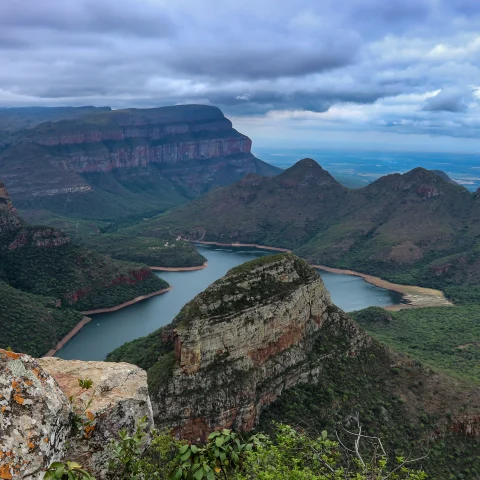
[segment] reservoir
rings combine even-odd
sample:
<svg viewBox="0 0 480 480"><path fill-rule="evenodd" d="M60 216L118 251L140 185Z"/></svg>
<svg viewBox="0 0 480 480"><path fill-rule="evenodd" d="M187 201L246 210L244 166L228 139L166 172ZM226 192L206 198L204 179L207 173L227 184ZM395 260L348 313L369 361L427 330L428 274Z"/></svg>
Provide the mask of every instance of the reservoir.
<svg viewBox="0 0 480 480"><path fill-rule="evenodd" d="M215 281L225 275L228 270L240 264L264 255L269 255L273 252L251 248L227 248L204 246L197 246L198 251L208 259L208 267L202 270L178 272L155 272L173 287L170 292L140 302L115 312L92 315L92 321L81 329L55 356L65 359L94 360L104 360L107 354L124 343L146 335L171 322L185 304ZM349 275L319 271L334 303L345 311L351 311L373 306L386 306L399 303L401 298L400 294L371 285L359 277Z"/></svg>

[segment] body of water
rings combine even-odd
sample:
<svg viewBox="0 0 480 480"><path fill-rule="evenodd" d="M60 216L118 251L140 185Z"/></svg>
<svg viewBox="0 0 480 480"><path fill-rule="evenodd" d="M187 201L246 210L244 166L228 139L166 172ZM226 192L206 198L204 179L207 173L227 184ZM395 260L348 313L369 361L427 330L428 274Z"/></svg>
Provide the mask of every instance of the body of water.
<svg viewBox="0 0 480 480"><path fill-rule="evenodd" d="M170 292L148 299L115 312L92 315L92 321L81 329L79 333L55 355L64 359L103 360L109 352L127 342L146 335L171 322L185 304L215 281L225 275L228 270L244 262L273 253L256 249L235 249L201 246L197 249L208 259L208 267L204 270L181 272L159 272L158 274L173 287ZM400 295L371 285L359 277L319 271L327 288L330 292L334 303L346 311L356 310L375 305L382 306L391 305L400 302Z"/></svg>

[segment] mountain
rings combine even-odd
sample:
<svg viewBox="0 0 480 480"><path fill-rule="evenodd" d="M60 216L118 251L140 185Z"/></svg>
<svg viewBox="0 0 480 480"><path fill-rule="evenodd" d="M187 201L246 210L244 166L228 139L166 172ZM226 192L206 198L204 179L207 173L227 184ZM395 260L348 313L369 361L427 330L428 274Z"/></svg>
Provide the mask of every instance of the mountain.
<svg viewBox="0 0 480 480"><path fill-rule="evenodd" d="M251 140L232 128L232 124L218 108L201 105L182 105L162 108L95 111L74 119L43 123L32 128L15 133L0 155L0 177L6 182L17 208L27 212L41 210L50 212L54 215L95 220L122 220L151 215L180 204L213 188L233 183L247 174L276 175L280 170L257 159L251 154Z"/></svg>
<svg viewBox="0 0 480 480"><path fill-rule="evenodd" d="M275 177L269 178L250 176L234 184L209 193L164 215L154 217L134 228L124 229L125 233L144 236L180 235L186 239L227 243L241 242L289 248L312 263L329 265L373 274L401 283L418 283L437 288L456 287L449 292L454 298L462 294L459 289L463 284L480 284L480 258L477 247L480 243L480 208L478 197L434 172L418 168L404 174L387 175L360 189L346 189L312 159L304 159Z"/></svg>
<svg viewBox="0 0 480 480"><path fill-rule="evenodd" d="M20 220L11 202L4 184L0 182L0 312L0 347L10 347L16 350L40 356L51 348L81 320L82 316L73 310L85 310L115 306L140 296L164 289L169 285L156 276L144 265L117 261L93 251L74 245L67 235L50 227L29 226Z"/></svg>
<svg viewBox="0 0 480 480"><path fill-rule="evenodd" d="M431 456L422 462L435 479L448 479L451 473L478 468L478 456L479 416L478 389L434 372L408 357L396 354L374 340L333 303L318 274L303 260L289 253L260 258L234 268L186 305L172 323L147 336L126 344L110 354L107 360L130 362L148 370L149 391L157 428L173 428L176 435L194 441L201 439L212 430L226 428L249 431L256 427L263 431L271 429L271 420L290 422L318 435L324 429L345 436L344 428L353 429L354 416L359 413L365 435L380 435L388 452L414 452L417 457L431 449ZM459 455L447 455L453 441Z"/></svg>

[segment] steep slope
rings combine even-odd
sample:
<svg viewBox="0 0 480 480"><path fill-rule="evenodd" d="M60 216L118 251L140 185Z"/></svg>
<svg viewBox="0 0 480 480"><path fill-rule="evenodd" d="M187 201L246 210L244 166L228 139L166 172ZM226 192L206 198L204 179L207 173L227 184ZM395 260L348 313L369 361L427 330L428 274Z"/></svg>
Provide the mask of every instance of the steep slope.
<svg viewBox="0 0 480 480"><path fill-rule="evenodd" d="M248 173L271 175L278 173L278 169L256 159L251 153L251 140L232 128L232 124L218 108L200 105L181 105L181 106L146 109L134 109L98 112L83 116L79 119L45 123L15 135L9 145L0 155L0 176L4 179L17 206L23 210L42 209L61 215L90 219L119 219L149 215L170 208L213 188L235 182Z"/></svg>
<svg viewBox="0 0 480 480"><path fill-rule="evenodd" d="M109 361L127 361L148 369L149 388L157 428L172 427L179 436L195 440L203 438L213 429L229 427L247 431L260 424L262 429L269 429L269 419L292 422L320 432L326 426L333 432L335 423L350 429L353 416L359 411L366 435L381 435L392 451L401 447L402 451L419 453L432 447L445 454L441 439L453 437L471 463L478 452L477 438L480 433L478 421L480 392L457 381L437 374L406 357L391 352L370 337L342 311L332 304L319 276L306 262L289 253L261 258L234 268L184 307L173 323L147 336L124 345L109 355ZM451 460L435 458L441 471ZM463 459L455 459L451 463L458 469ZM433 478L444 479L449 477L440 475Z"/></svg>
<svg viewBox="0 0 480 480"><path fill-rule="evenodd" d="M275 177L267 179L251 176L235 184L210 193L163 216L157 216L126 232L144 236L179 235L192 240L262 244L293 249L296 253L314 263L346 268L381 276L400 283L418 283L438 288L462 284L467 278L470 284L480 284L480 271L477 251L480 244L480 236L478 199L464 188L445 179L437 173L418 168L404 174L388 175L361 189L347 189L341 186L312 159L304 159Z"/></svg>
<svg viewBox="0 0 480 480"><path fill-rule="evenodd" d="M184 207L175 210L163 217L156 217L135 228L128 229L132 234L136 231L143 235L160 235L166 231L181 234L192 240L206 240L230 243L235 242L257 243L291 248L302 244L308 238L338 219L350 204L350 192L311 159L304 159L275 177L267 178L251 175L231 186L219 189L204 196Z"/></svg>
<svg viewBox="0 0 480 480"><path fill-rule="evenodd" d="M24 224L17 216L4 185L0 183L0 301L2 305L0 345L33 354L43 354L50 348L80 320L75 312L68 311L68 307L80 310L115 306L138 296L158 291L169 285L154 275L147 267L139 264L121 262L72 244L68 236L49 227L35 227ZM38 323L38 328L24 329Z"/></svg>

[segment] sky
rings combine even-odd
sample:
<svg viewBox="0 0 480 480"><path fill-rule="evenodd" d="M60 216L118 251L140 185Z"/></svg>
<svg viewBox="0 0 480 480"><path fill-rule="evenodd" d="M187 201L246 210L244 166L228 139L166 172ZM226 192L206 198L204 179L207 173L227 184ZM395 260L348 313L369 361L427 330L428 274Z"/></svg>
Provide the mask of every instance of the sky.
<svg viewBox="0 0 480 480"><path fill-rule="evenodd" d="M0 0L0 106L109 105L114 108L159 106L189 103L218 105L239 130L252 138L255 145L272 147L325 146L480 153L480 0L116 0Z"/></svg>

